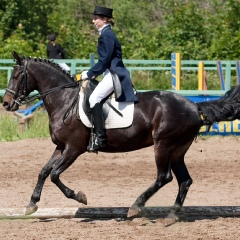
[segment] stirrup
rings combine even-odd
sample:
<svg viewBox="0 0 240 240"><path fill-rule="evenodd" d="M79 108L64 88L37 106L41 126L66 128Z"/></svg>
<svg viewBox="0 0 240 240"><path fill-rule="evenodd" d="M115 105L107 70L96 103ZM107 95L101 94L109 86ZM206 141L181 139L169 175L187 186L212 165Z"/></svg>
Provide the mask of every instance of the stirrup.
<svg viewBox="0 0 240 240"><path fill-rule="evenodd" d="M98 151L94 149L94 139L96 138L96 134L95 133L91 133L90 142L89 140L89 145L87 147L87 151L91 153L95 153L98 154Z"/></svg>
<svg viewBox="0 0 240 240"><path fill-rule="evenodd" d="M97 149L103 148L104 147L108 144L106 139L104 139L106 138L102 139L96 136L96 134L91 134L91 136L89 144L87 148L88 152L91 152L98 153Z"/></svg>

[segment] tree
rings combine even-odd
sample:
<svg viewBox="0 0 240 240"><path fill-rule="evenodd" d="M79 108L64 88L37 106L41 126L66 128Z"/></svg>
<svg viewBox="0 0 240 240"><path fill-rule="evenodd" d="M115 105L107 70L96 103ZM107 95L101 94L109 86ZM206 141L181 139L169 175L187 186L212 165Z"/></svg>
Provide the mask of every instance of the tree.
<svg viewBox="0 0 240 240"><path fill-rule="evenodd" d="M53 10L54 5L59 1L55 0L30 0L32 1L24 0L2 0L0 6L1 15L0 19L1 39L2 44L0 44L2 51L8 50L8 45L13 43L17 40L19 40L19 43L27 41L27 43L23 45L27 45L30 51L34 52L38 50L41 42L43 38L46 34L48 30L48 25L47 27L48 20L48 16ZM21 49L21 44L19 44L19 48Z"/></svg>
<svg viewBox="0 0 240 240"><path fill-rule="evenodd" d="M66 49L68 58L88 58L91 52L96 54L96 46L98 37L98 33L92 24L92 13L96 5L111 7L114 9L114 19L116 24L113 29L118 37L122 44L123 54L124 58L147 59L169 59L172 52L182 52L182 59L234 59L238 58L240 52L239 48L240 36L240 0L230 0L226 1L212 0L149 0L147 5L145 0L131 0L30 0L0 0L0 58L11 58L11 53L10 49L14 47L20 52L34 56L41 56L46 57L46 52L47 36L53 32L58 36L57 40Z"/></svg>
<svg viewBox="0 0 240 240"><path fill-rule="evenodd" d="M220 4L216 1L214 3L216 11L215 14L210 15L209 20L211 26L209 27L209 33L213 28L212 26L215 26L215 30L210 34L212 34L211 41L211 45L209 48L210 53L208 57L214 59L227 59L231 60L235 59L239 59L240 51L239 47L240 41L240 18L239 20L240 12L240 0L229 0L224 3Z"/></svg>

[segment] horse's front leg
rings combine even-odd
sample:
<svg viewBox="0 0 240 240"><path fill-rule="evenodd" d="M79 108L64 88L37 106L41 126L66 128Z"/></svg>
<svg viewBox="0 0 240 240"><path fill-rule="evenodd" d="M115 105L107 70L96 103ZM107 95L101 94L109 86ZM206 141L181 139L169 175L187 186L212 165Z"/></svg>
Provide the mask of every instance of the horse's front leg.
<svg viewBox="0 0 240 240"><path fill-rule="evenodd" d="M33 213L37 211L38 207L36 204L36 203L40 201L41 193L46 179L49 175L52 170L53 166L56 161L61 155L61 150L60 150L57 148L56 148L50 159L45 166L44 166L39 174L37 183L34 190L29 203L26 208L25 215L28 215Z"/></svg>
<svg viewBox="0 0 240 240"><path fill-rule="evenodd" d="M64 172L77 158L81 153L80 153L73 149L66 149L58 160L54 165L52 170L50 174L51 181L57 185L57 186L63 193L67 198L70 198L75 200L86 205L87 203L87 198L85 194L81 191L79 191L76 195L75 192L63 184L59 178L60 174Z"/></svg>
<svg viewBox="0 0 240 240"><path fill-rule="evenodd" d="M32 195L31 200L28 206L27 206L25 214L28 215L33 213L37 211L38 208L36 204L39 200L40 202L40 197L43 186L46 179L50 174L51 178L51 181L57 185L67 198L71 198L78 201L79 202L85 204L87 204L87 200L86 196L83 192L79 191L76 195L74 191L65 186L59 179L59 175L67 169L76 159L79 154L76 153L76 151L72 150L67 151L66 149L61 155L61 151L55 150L54 154L53 155L49 161L44 167L40 173L39 176L37 184Z"/></svg>

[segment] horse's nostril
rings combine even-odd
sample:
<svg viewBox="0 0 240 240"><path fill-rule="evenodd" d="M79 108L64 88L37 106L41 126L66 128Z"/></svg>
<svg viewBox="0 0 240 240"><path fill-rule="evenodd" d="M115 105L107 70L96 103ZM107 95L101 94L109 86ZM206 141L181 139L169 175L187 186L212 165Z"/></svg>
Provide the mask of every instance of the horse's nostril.
<svg viewBox="0 0 240 240"><path fill-rule="evenodd" d="M9 106L8 102L3 102L2 106L7 110L9 110Z"/></svg>

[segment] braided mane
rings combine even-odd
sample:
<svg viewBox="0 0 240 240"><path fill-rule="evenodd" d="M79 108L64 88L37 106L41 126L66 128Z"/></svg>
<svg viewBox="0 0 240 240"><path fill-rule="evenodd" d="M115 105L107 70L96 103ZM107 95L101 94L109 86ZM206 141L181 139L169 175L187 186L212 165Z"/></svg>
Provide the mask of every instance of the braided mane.
<svg viewBox="0 0 240 240"><path fill-rule="evenodd" d="M54 61L53 59L51 60L44 58L38 57L38 58L36 57L32 58L31 56L27 57L23 56L22 58L41 63L45 63L50 65L50 66L54 68L58 71L62 71L62 73L63 73L73 80L75 80L73 76L72 75L71 76L69 72L61 68L59 64L55 62Z"/></svg>

